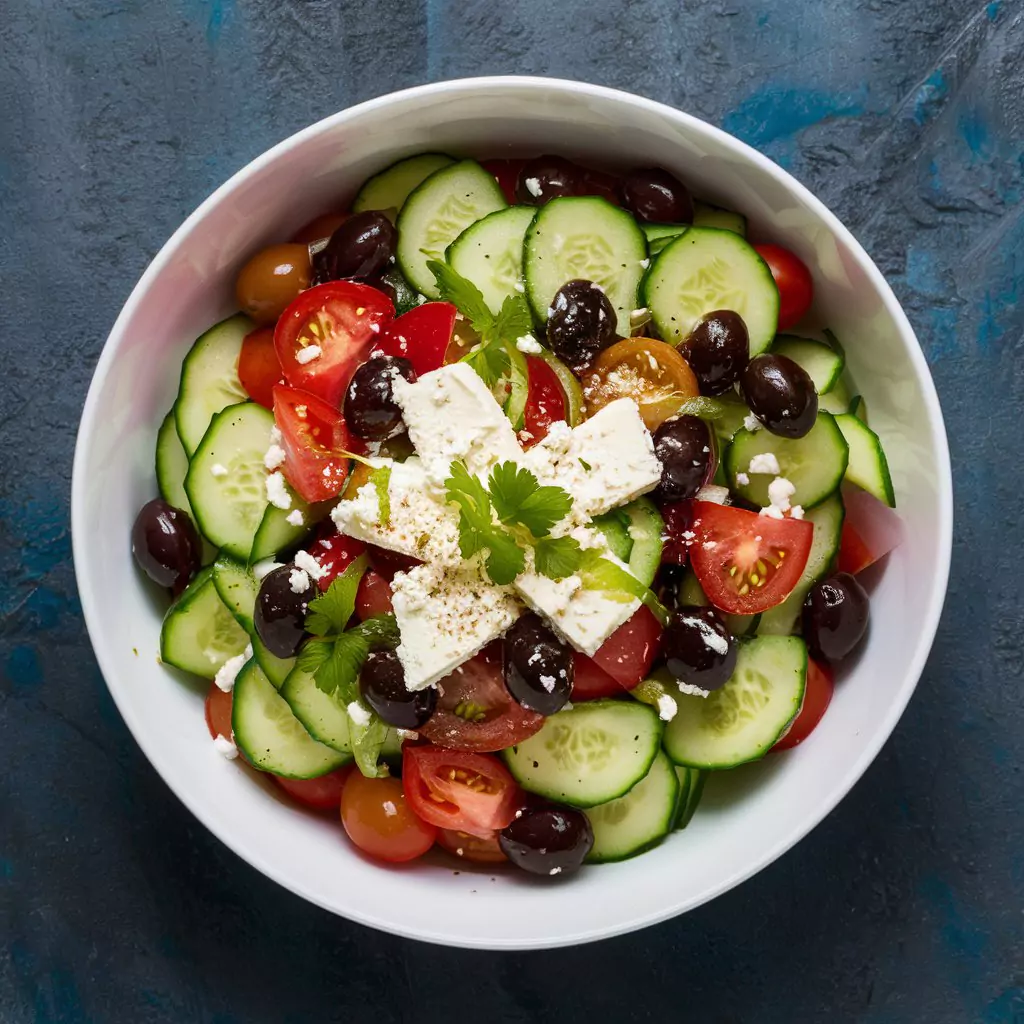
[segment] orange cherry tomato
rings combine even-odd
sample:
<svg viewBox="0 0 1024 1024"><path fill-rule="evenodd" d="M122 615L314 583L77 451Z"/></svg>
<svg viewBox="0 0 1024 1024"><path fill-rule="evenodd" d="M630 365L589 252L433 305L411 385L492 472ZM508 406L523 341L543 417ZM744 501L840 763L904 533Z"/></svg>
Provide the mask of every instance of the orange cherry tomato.
<svg viewBox="0 0 1024 1024"><path fill-rule="evenodd" d="M307 245L286 243L269 247L257 253L243 266L236 281L236 299L244 312L260 325L273 324L285 309L310 283L312 271Z"/></svg>
<svg viewBox="0 0 1024 1024"><path fill-rule="evenodd" d="M392 777L368 779L355 770L346 780L341 794L340 811L343 826L351 841L363 852L378 859L390 862L405 862L419 857L433 846L438 827L421 819L414 813L405 797L402 780Z"/></svg>
<svg viewBox="0 0 1024 1024"><path fill-rule="evenodd" d="M233 696L231 691L224 692L215 683L211 683L205 702L205 717L208 729L212 738L222 736L228 739L232 739L232 718Z"/></svg>
<svg viewBox="0 0 1024 1024"><path fill-rule="evenodd" d="M340 212L331 212L322 214L305 224L290 240L294 243L308 244L331 236L344 221L348 219L349 214Z"/></svg>

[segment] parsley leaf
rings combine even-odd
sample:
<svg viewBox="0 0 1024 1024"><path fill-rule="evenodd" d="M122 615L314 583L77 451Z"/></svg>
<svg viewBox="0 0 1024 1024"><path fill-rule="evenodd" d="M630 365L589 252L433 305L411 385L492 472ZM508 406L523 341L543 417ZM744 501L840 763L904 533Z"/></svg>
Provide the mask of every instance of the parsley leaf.
<svg viewBox="0 0 1024 1024"><path fill-rule="evenodd" d="M309 602L305 623L306 631L318 636L326 637L343 632L353 614L357 589L360 581L367 567L367 560L365 556L360 556L348 566L342 574L334 579L325 593Z"/></svg>
<svg viewBox="0 0 1024 1024"><path fill-rule="evenodd" d="M297 660L297 667L304 673L314 675L330 657L333 649L333 643L329 640L311 638L305 642L299 652Z"/></svg>
<svg viewBox="0 0 1024 1024"><path fill-rule="evenodd" d="M492 469L488 483L491 500L501 522L507 525L522 525L535 537L546 537L554 524L562 520L571 510L572 500L566 491L556 485L540 486L535 475L529 470L519 467L511 460L497 465Z"/></svg>
<svg viewBox="0 0 1024 1024"><path fill-rule="evenodd" d="M488 343L482 342L461 359L477 373L488 387L492 388L508 375L511 363L509 353L504 344L500 343Z"/></svg>
<svg viewBox="0 0 1024 1024"><path fill-rule="evenodd" d="M488 333L493 327L495 319L485 302L481 291L473 282L459 274L445 262L435 259L426 261L426 267L433 275L443 299L454 304L461 313L469 319L474 329L481 335Z"/></svg>
<svg viewBox="0 0 1024 1024"><path fill-rule="evenodd" d="M533 329L532 317L524 295L518 294L506 296L500 311L494 319L492 330L493 335L507 341L514 341L526 334L531 333Z"/></svg>
<svg viewBox="0 0 1024 1024"><path fill-rule="evenodd" d="M582 560L582 551L578 542L571 537L553 538L547 537L538 541L534 548L535 569L539 573L551 579L560 580L572 575L579 570Z"/></svg>

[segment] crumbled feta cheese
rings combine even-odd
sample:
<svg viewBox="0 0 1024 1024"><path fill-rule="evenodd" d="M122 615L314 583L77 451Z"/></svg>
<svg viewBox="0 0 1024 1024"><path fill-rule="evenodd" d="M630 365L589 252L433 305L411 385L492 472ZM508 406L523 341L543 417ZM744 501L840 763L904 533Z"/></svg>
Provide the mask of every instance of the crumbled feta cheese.
<svg viewBox="0 0 1024 1024"><path fill-rule="evenodd" d="M650 258L646 258L641 260L639 264L643 269L647 269L650 265Z"/></svg>
<svg viewBox="0 0 1024 1024"><path fill-rule="evenodd" d="M706 646L715 653L721 656L727 655L729 650L729 639L708 626L707 630L702 630L703 638Z"/></svg>
<svg viewBox="0 0 1024 1024"><path fill-rule="evenodd" d="M752 433L761 428L762 424L752 413L748 413L744 418L743 425L745 429Z"/></svg>
<svg viewBox="0 0 1024 1024"><path fill-rule="evenodd" d="M640 307L631 311L631 318L639 319L647 316L649 312L648 307Z"/></svg>
<svg viewBox="0 0 1024 1024"><path fill-rule="evenodd" d="M749 484L749 477L747 473L741 472L736 473L736 482L741 486L745 486Z"/></svg>
<svg viewBox="0 0 1024 1024"><path fill-rule="evenodd" d="M534 651L527 660L527 665L531 667L543 658L542 654L538 651Z"/></svg>
<svg viewBox="0 0 1024 1024"><path fill-rule="evenodd" d="M770 518L779 519L785 518L784 512L772 504L766 507L761 509L759 515Z"/></svg>
<svg viewBox="0 0 1024 1024"><path fill-rule="evenodd" d="M274 506L283 510L289 509L292 504L292 498L287 488L283 474L277 471L270 473L266 479L266 490L268 501Z"/></svg>
<svg viewBox="0 0 1024 1024"><path fill-rule="evenodd" d="M520 293L525 293L525 287L524 283L520 281L515 281L514 286L515 290Z"/></svg>
<svg viewBox="0 0 1024 1024"><path fill-rule="evenodd" d="M291 591L296 594L302 594L309 590L311 583L308 573L301 569L292 569L288 578Z"/></svg>
<svg viewBox="0 0 1024 1024"><path fill-rule="evenodd" d="M347 706L347 713L352 722L358 726L365 727L369 725L372 720L371 712L359 701L352 701Z"/></svg>
<svg viewBox="0 0 1024 1024"><path fill-rule="evenodd" d="M315 344L311 344L300 348L295 353L295 359L298 364L305 365L319 358L322 353L320 346Z"/></svg>
<svg viewBox="0 0 1024 1024"><path fill-rule="evenodd" d="M276 423L271 426L270 433L270 440L271 444L280 444L283 439L283 436L279 428Z"/></svg>
<svg viewBox="0 0 1024 1024"><path fill-rule="evenodd" d="M376 322L371 322L368 326L371 331L376 334L380 332L380 324Z"/></svg>
<svg viewBox="0 0 1024 1024"><path fill-rule="evenodd" d="M272 472L280 467L286 460L286 451L278 444L272 443L264 455L264 465L267 470Z"/></svg>
<svg viewBox="0 0 1024 1024"><path fill-rule="evenodd" d="M326 571L314 557L304 550L299 550L294 556L293 561L297 569L304 570L314 581L318 581L324 576Z"/></svg>
<svg viewBox="0 0 1024 1024"><path fill-rule="evenodd" d="M556 681L555 677L543 674L538 678L542 686L547 693L552 693L555 687Z"/></svg>
<svg viewBox="0 0 1024 1024"><path fill-rule="evenodd" d="M517 350L526 354L537 355L543 353L543 348L537 340L530 333L517 338L516 343Z"/></svg>
<svg viewBox="0 0 1024 1024"><path fill-rule="evenodd" d="M407 740L416 740L420 737L417 731L398 728L396 732L399 738Z"/></svg>
<svg viewBox="0 0 1024 1024"><path fill-rule="evenodd" d="M771 504L777 507L782 511L787 511L791 506L790 500L796 489L794 484L786 478L779 476L770 483L768 489L768 496Z"/></svg>
<svg viewBox="0 0 1024 1024"><path fill-rule="evenodd" d="M228 469L222 463L214 463L210 469L211 475L217 478L228 475Z"/></svg>
<svg viewBox="0 0 1024 1024"><path fill-rule="evenodd" d="M780 467L777 458L773 452L765 452L756 454L751 458L748 470L749 474L771 475L778 476L780 473Z"/></svg>
<svg viewBox="0 0 1024 1024"><path fill-rule="evenodd" d="M677 681L677 685L682 694L707 698L711 692L692 684L681 681Z"/></svg>
<svg viewBox="0 0 1024 1024"><path fill-rule="evenodd" d="M529 177L524 180L524 184L529 193L534 197L539 197L542 193L542 189L538 179L535 177Z"/></svg>
<svg viewBox="0 0 1024 1024"><path fill-rule="evenodd" d="M257 581L262 581L263 578L276 569L282 567L282 563L280 563L271 558L258 562L253 565L251 570L254 577Z"/></svg>
<svg viewBox="0 0 1024 1024"><path fill-rule="evenodd" d="M804 510L802 506L798 505L793 505L790 509L790 518L800 520L804 519Z"/></svg>
<svg viewBox="0 0 1024 1024"><path fill-rule="evenodd" d="M695 497L696 500L702 501L706 501L718 504L725 505L729 503L729 493L728 488L713 484L709 484L700 488Z"/></svg>
<svg viewBox="0 0 1024 1024"><path fill-rule="evenodd" d="M389 800L383 802L382 807L387 818L397 816L398 812L395 803Z"/></svg>
<svg viewBox="0 0 1024 1024"><path fill-rule="evenodd" d="M304 517L302 511L299 509L295 509L286 516L286 520L290 525L298 527L304 525Z"/></svg>
<svg viewBox="0 0 1024 1024"><path fill-rule="evenodd" d="M232 760L238 757L238 750L235 744L231 739L219 734L212 740L216 751L228 760Z"/></svg>
<svg viewBox="0 0 1024 1024"><path fill-rule="evenodd" d="M248 644L242 653L227 660L218 670L214 678L215 685L223 692L232 692L237 676L245 664L252 656L252 646Z"/></svg>
<svg viewBox="0 0 1024 1024"><path fill-rule="evenodd" d="M659 718L664 721L670 721L676 716L678 709L678 705L674 698L667 694L661 694L657 700L657 706Z"/></svg>
<svg viewBox="0 0 1024 1024"><path fill-rule="evenodd" d="M562 868L560 866L556 866L551 868L549 872L549 876L556 876L562 872Z"/></svg>

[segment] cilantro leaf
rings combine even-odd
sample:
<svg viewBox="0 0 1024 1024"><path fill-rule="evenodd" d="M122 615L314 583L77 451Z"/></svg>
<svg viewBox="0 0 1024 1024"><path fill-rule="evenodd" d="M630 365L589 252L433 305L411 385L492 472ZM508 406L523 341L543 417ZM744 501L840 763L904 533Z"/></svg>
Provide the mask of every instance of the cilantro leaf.
<svg viewBox="0 0 1024 1024"><path fill-rule="evenodd" d="M368 643L371 650L397 647L400 641L400 634L395 615L391 613L384 613L368 619L348 631L359 633Z"/></svg>
<svg viewBox="0 0 1024 1024"><path fill-rule="evenodd" d="M524 526L535 537L547 537L553 525L563 519L572 508L572 499L564 489L552 485L540 486L535 475L529 470L519 467L511 460L496 465L492 470L487 484L495 511L503 524Z"/></svg>
<svg viewBox="0 0 1024 1024"><path fill-rule="evenodd" d="M343 632L354 611L355 599L359 583L367 567L367 560L365 556L360 556L348 566L342 574L334 579L326 592L319 597L309 602L305 623L306 630L318 636L325 637Z"/></svg>
<svg viewBox="0 0 1024 1024"><path fill-rule="evenodd" d="M471 323L477 333L484 335L490 332L495 322L495 318L487 306L480 290L473 282L459 274L446 263L436 259L426 261L427 268L433 275L443 299L453 304Z"/></svg>
<svg viewBox="0 0 1024 1024"><path fill-rule="evenodd" d="M500 311L494 319L491 330L494 336L506 341L514 341L526 334L531 333L533 329L532 317L524 295L518 294L506 296Z"/></svg>
<svg viewBox="0 0 1024 1024"><path fill-rule="evenodd" d="M315 674L330 657L333 650L333 645L331 641L313 638L306 641L299 652L296 666L303 672L309 674Z"/></svg>
<svg viewBox="0 0 1024 1024"><path fill-rule="evenodd" d="M487 545L489 553L485 565L488 575L496 585L510 585L525 569L525 558L523 550L518 546L513 538L503 531L495 531Z"/></svg>
<svg viewBox="0 0 1024 1024"><path fill-rule="evenodd" d="M534 547L535 568L538 573L554 580L560 580L572 575L579 570L582 560L582 553L579 543L571 537L553 538L547 537L538 541Z"/></svg>

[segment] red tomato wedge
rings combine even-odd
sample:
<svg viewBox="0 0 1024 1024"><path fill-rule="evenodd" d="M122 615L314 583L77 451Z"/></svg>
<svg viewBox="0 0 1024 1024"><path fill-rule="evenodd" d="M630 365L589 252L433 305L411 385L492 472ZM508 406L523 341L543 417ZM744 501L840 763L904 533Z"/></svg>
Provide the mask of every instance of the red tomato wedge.
<svg viewBox="0 0 1024 1024"><path fill-rule="evenodd" d="M346 781L341 794L340 813L342 824L351 841L366 854L381 860L394 863L408 861L420 856L433 846L437 832L437 828L415 813L406 798L402 781L392 777L368 779L355 770Z"/></svg>
<svg viewBox="0 0 1024 1024"><path fill-rule="evenodd" d="M813 524L804 520L768 518L746 510L705 501L694 501L694 536L690 549L690 560L695 573L710 602L718 609L735 614L749 615L762 612L782 602L794 589L806 564L813 538Z"/></svg>
<svg viewBox="0 0 1024 1024"><path fill-rule="evenodd" d="M272 390L275 385L283 382L283 372L276 352L273 327L262 327L252 332L244 338L238 362L238 377L248 395L257 403L269 409L273 408Z"/></svg>
<svg viewBox="0 0 1024 1024"><path fill-rule="evenodd" d="M769 267L780 295L780 303L778 317L778 330L783 331L797 324L807 312L813 300L813 282L810 272L804 263L792 252L780 246L772 244L761 244L753 247Z"/></svg>
<svg viewBox="0 0 1024 1024"><path fill-rule="evenodd" d="M232 718L233 696L231 691L224 692L215 683L211 683L205 702L205 719L211 737L216 739L219 735L231 740L233 734L232 729Z"/></svg>
<svg viewBox="0 0 1024 1024"><path fill-rule="evenodd" d="M468 833L456 830L440 829L437 838L437 844L460 859L474 863L491 864L506 862L507 858L499 845L496 833L487 838L473 836Z"/></svg>
<svg viewBox="0 0 1024 1024"><path fill-rule="evenodd" d="M275 347L285 378L289 384L318 396L339 408L346 387L357 365L364 360L376 335L373 327L380 328L394 319L394 308L390 298L368 285L347 281L335 281L313 287L301 293L283 312L275 328ZM307 362L301 362L298 354L313 347L319 348L319 354Z"/></svg>
<svg viewBox="0 0 1024 1024"><path fill-rule="evenodd" d="M903 538L903 523L895 512L872 495L853 486L843 488L843 498L846 510L838 559L839 571L857 574L876 562L900 544Z"/></svg>
<svg viewBox="0 0 1024 1024"><path fill-rule="evenodd" d="M438 684L442 692L433 716L420 731L421 735L437 745L458 750L477 751L497 751L520 742L539 731L544 722L543 716L527 710L511 697L505 685L500 644L496 644L456 669Z"/></svg>
<svg viewBox="0 0 1024 1024"><path fill-rule="evenodd" d="M342 792L346 780L352 769L351 764L319 777L310 779L294 779L273 775L276 782L295 800L309 807L320 810L339 811Z"/></svg>
<svg viewBox="0 0 1024 1024"><path fill-rule="evenodd" d="M381 330L378 341L372 346L372 355L380 354L406 358L410 360L417 375L422 375L438 368L444 364L445 356L453 334L457 310L453 304L445 302L428 302L407 312Z"/></svg>
<svg viewBox="0 0 1024 1024"><path fill-rule="evenodd" d="M809 736L823 717L830 703L834 690L834 676L830 668L809 658L805 692L801 710L784 736L771 749L777 751L795 747Z"/></svg>
<svg viewBox="0 0 1024 1024"><path fill-rule="evenodd" d="M372 570L365 573L360 581L356 595L355 608L357 614L361 621L380 615L393 612L391 585L383 576Z"/></svg>
<svg viewBox="0 0 1024 1024"><path fill-rule="evenodd" d="M574 674L571 701L576 702L618 696L624 691L622 686L590 658L576 650L574 654Z"/></svg>
<svg viewBox="0 0 1024 1024"><path fill-rule="evenodd" d="M841 536L837 567L839 572L843 572L855 575L872 565L877 559L855 528L848 520L844 520Z"/></svg>
<svg viewBox="0 0 1024 1024"><path fill-rule="evenodd" d="M464 832L482 839L491 839L495 832L506 827L513 819L521 801L517 785L501 760L488 754L449 750L426 746L404 746L402 778L406 799L419 818L440 828Z"/></svg>
<svg viewBox="0 0 1024 1024"><path fill-rule="evenodd" d="M659 650L662 628L655 616L646 606L641 605L633 615L609 637L593 656L593 660L597 666L615 680L623 688L630 691L647 676Z"/></svg>
<svg viewBox="0 0 1024 1024"><path fill-rule="evenodd" d="M662 504L660 508L665 526L665 534L662 552L662 562L685 566L689 559L689 549L692 536L693 509L691 500L683 500L678 502Z"/></svg>
<svg viewBox="0 0 1024 1024"><path fill-rule="evenodd" d="M519 175L525 161L521 159L495 159L482 162L482 167L494 176L507 201L511 206L517 203L516 192Z"/></svg>
<svg viewBox="0 0 1024 1024"><path fill-rule="evenodd" d="M286 454L283 472L288 481L306 502L316 502L337 496L341 491L349 474L350 460L345 453L362 450L362 443L350 434L339 411L314 394L278 384L273 390L275 419L282 436L281 444Z"/></svg>
<svg viewBox="0 0 1024 1024"><path fill-rule="evenodd" d="M339 534L331 521L327 520L320 526L315 540L306 548L321 567L323 574L317 583L321 591L326 591L335 578L343 573L348 566L361 554L366 550L366 545L361 541Z"/></svg>
<svg viewBox="0 0 1024 1024"><path fill-rule="evenodd" d="M545 437L552 423L559 421L565 422L568 418L566 395L556 373L546 361L536 356L527 356L528 380L527 400L524 412L524 430L520 432L520 440L524 448L530 448Z"/></svg>

